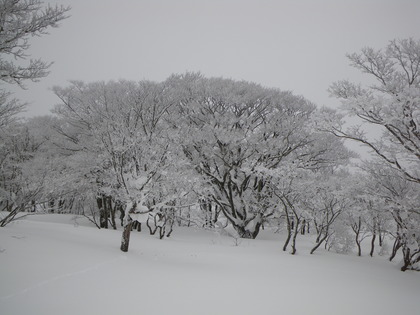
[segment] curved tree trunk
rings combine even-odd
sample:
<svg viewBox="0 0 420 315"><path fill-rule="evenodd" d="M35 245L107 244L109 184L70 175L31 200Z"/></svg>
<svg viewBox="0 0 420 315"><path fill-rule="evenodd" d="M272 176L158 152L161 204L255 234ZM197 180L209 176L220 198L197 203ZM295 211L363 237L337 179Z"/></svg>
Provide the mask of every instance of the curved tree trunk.
<svg viewBox="0 0 420 315"><path fill-rule="evenodd" d="M328 233L326 233L316 244L312 249L310 252L310 254L313 254L326 239L328 235Z"/></svg>
<svg viewBox="0 0 420 315"><path fill-rule="evenodd" d="M389 259L389 261L392 261L395 257L398 251L401 247L402 245L400 241L400 237L398 236L397 236L394 243L393 248L391 255Z"/></svg>

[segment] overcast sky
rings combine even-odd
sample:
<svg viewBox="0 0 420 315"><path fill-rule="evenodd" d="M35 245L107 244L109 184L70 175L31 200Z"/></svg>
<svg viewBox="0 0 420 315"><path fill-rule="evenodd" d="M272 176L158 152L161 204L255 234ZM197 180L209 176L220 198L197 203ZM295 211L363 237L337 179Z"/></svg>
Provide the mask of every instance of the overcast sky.
<svg viewBox="0 0 420 315"><path fill-rule="evenodd" d="M256 82L268 87L275 87L302 95L319 105L337 106L337 101L328 97L327 87L333 82L341 79L362 80L359 74L349 66L345 54L359 51L366 46L383 49L391 39L412 37L420 39L420 0L412 0L245 0L48 0L52 4L71 5L70 18L62 22L60 27L51 31L49 35L32 39L31 56L54 62L49 76L34 84L28 82L26 92L13 87L17 97L30 103L26 116L48 114L58 100L49 89L55 85L66 86L69 80L80 80L87 81L127 79L135 81L145 79L161 81L173 73L183 73L187 71L199 71L208 76L216 76Z"/></svg>

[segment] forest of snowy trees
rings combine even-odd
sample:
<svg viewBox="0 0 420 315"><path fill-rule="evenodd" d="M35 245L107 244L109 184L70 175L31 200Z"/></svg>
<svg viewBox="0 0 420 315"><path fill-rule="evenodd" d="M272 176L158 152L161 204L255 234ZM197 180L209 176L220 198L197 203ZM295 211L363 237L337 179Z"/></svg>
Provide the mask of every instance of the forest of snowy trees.
<svg viewBox="0 0 420 315"><path fill-rule="evenodd" d="M67 86L53 88L58 102L51 115L22 120L16 116L23 108L19 101L11 99L5 83L18 83L46 75L47 64L37 61L39 71L19 73L12 63L1 60L0 131L0 227L5 226L25 213L69 213L86 216L99 228L122 229L121 251L128 251L130 231L137 229L158 234L162 238L169 236L178 225L220 230L232 228L232 236L239 238L257 238L261 228L283 229L287 236L282 248L294 254L298 251L296 240L300 235L309 233L316 236L311 253L320 247L344 253L356 248L358 255L362 255L361 242L370 241L370 255L374 255L376 246L384 246L385 240L392 241L391 261L400 250L404 261L401 270L420 268L420 41L405 39L392 41L381 51L365 48L359 53L348 55L351 65L374 78L377 83L371 86L362 86L341 80L331 85L330 91L342 105L341 111L318 107L303 97L274 88L266 88L254 83L221 78L208 78L198 73L174 74L162 82L145 81L72 82ZM356 141L371 149L372 157L355 165L350 163L358 156L344 145L344 141ZM51 8L44 17L51 25L64 18L65 8ZM4 24L0 30L0 51L2 55L12 52L11 41L5 37ZM370 125L380 128L381 134L371 138L363 128ZM352 116L363 124L349 126L345 119ZM37 68L32 62L27 69Z"/></svg>

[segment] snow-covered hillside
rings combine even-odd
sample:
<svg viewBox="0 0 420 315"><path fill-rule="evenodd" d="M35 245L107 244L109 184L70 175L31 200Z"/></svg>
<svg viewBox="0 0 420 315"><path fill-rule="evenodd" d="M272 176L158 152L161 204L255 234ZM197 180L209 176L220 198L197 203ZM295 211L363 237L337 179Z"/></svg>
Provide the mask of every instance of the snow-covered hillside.
<svg viewBox="0 0 420 315"><path fill-rule="evenodd" d="M294 256L281 251L283 236L266 231L256 240L243 240L238 242L227 236L221 236L215 232L178 228L169 239L161 240L144 232L132 232L129 253L123 253L119 250L121 231L94 229L83 219L65 215L45 215L25 218L0 229L0 314L7 315L29 314L33 315L64 314L172 314L225 314L229 315L240 314L342 314L415 314L418 309L418 300L420 292L420 273L411 271L400 272L397 263L389 263L385 257L360 257L336 254L319 250L313 255L308 254L310 246L309 240L303 238L299 243L298 254Z"/></svg>

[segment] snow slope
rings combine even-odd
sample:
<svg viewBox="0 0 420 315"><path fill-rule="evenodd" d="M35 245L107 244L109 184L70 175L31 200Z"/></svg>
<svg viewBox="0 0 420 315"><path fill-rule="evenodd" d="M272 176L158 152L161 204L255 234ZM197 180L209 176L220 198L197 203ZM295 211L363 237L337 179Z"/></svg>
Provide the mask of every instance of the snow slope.
<svg viewBox="0 0 420 315"><path fill-rule="evenodd" d="M400 272L396 263L389 263L385 257L360 257L335 254L320 250L313 255L308 254L310 245L308 240L300 240L296 257L281 251L283 236L266 232L258 240L242 240L237 247L233 239L213 232L177 228L169 239L161 240L144 232L133 232L128 253L124 253L119 250L121 231L95 229L82 219L65 215L45 215L25 218L0 229L0 314L5 315L29 314L33 315L64 314L172 314L225 314L229 315L242 314L371 314L417 314L420 294L420 272Z"/></svg>

